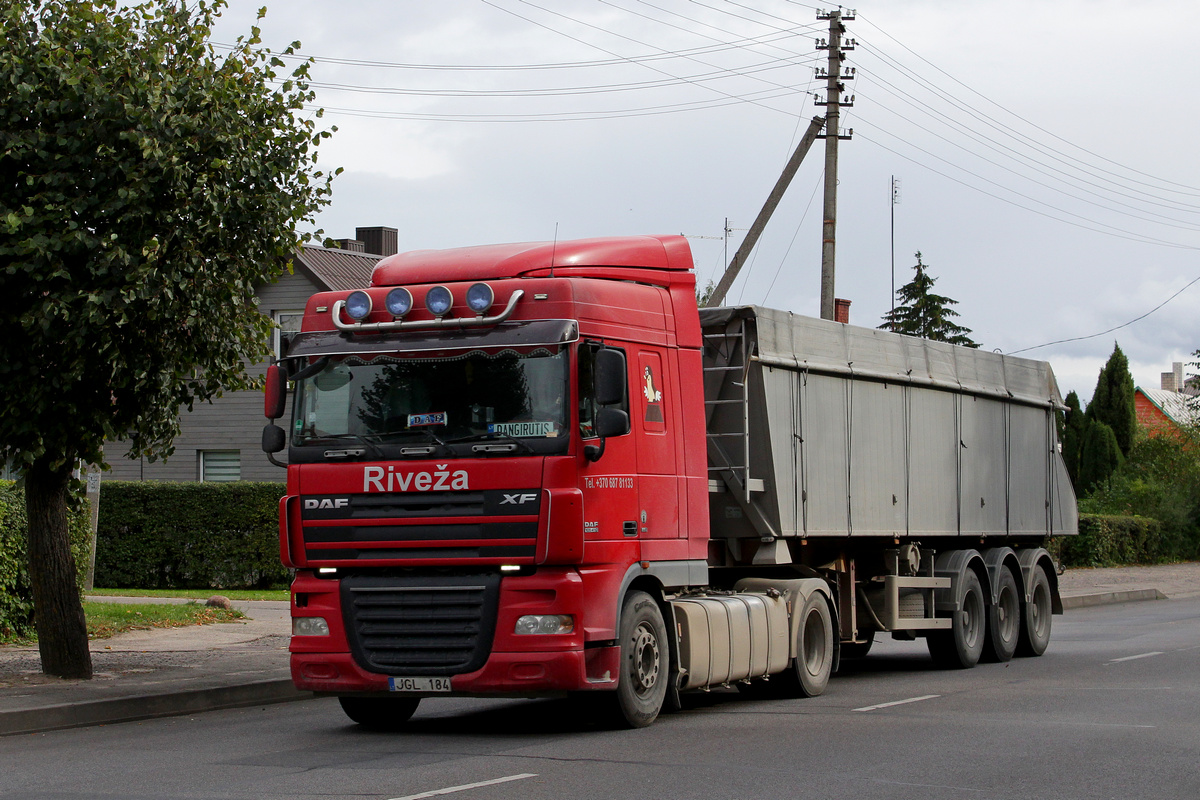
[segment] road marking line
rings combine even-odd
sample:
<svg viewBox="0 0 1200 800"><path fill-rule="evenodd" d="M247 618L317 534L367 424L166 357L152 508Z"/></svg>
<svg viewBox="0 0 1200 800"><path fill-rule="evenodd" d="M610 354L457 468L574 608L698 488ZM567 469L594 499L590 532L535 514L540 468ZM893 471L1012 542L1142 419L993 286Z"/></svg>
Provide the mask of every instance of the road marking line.
<svg viewBox="0 0 1200 800"><path fill-rule="evenodd" d="M867 712L890 707L917 702L940 697L938 694L921 696L864 707L851 709L856 712Z"/></svg>
<svg viewBox="0 0 1200 800"><path fill-rule="evenodd" d="M507 782L536 777L538 774L523 773L495 779L440 789L391 799L392 800L416 800L454 793L467 790L499 784Z"/></svg>
<svg viewBox="0 0 1200 800"><path fill-rule="evenodd" d="M1130 661L1155 656L1165 654L1160 651L1156 651L1125 657L1112 659L1107 663L1116 663Z"/></svg>

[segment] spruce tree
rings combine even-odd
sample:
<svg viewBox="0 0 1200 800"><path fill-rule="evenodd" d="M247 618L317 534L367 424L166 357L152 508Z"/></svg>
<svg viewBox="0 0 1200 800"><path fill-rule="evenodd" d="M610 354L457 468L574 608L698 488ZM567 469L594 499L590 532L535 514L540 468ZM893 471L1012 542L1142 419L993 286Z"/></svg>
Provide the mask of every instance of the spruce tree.
<svg viewBox="0 0 1200 800"><path fill-rule="evenodd" d="M1099 375L1096 389L1087 409L1088 420L1106 424L1111 430L1123 456L1128 454L1133 444L1137 429L1137 422L1134 397L1135 391L1133 380L1128 368L1128 361L1118 344L1114 343L1114 350Z"/></svg>
<svg viewBox="0 0 1200 800"><path fill-rule="evenodd" d="M928 273L928 265L923 264L921 252L915 254L916 260L914 279L898 290L899 305L883 317L884 323L878 328L933 340L975 348L980 346L968 337L971 330L955 323L952 319L960 315L951 308L959 301L933 293L932 288L937 279Z"/></svg>

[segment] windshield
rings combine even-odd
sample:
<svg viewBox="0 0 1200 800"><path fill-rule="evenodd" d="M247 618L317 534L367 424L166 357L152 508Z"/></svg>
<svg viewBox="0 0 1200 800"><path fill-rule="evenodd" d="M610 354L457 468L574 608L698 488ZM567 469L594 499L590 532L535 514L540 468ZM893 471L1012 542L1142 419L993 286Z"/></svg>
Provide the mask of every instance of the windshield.
<svg viewBox="0 0 1200 800"><path fill-rule="evenodd" d="M297 382L292 444L299 447L310 444L330 445L330 440L357 440L373 445L393 444L450 446L457 443L491 441L515 443L520 454L564 452L567 445L568 360L565 347L557 352L541 348L529 353L471 351L449 357L432 358L383 356L365 359L355 355L331 359L321 371Z"/></svg>

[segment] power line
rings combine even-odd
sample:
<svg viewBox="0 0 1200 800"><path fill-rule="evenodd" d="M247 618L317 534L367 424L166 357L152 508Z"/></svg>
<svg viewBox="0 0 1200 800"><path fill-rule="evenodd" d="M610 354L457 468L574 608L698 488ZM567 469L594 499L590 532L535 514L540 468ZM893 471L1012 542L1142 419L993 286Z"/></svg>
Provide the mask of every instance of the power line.
<svg viewBox="0 0 1200 800"><path fill-rule="evenodd" d="M1177 193L1200 197L1200 189L1154 176L1119 163L1093 152L1059 136L1029 120L1007 109L948 73L908 47L867 18L859 15L860 19L878 30L885 36L920 60L968 91L1004 112L1039 131L1081 152L1135 174L1150 178L1160 183L1186 190ZM1100 170L1118 177L1122 176L1099 167ZM1166 191L1176 191L1171 188Z"/></svg>
<svg viewBox="0 0 1200 800"><path fill-rule="evenodd" d="M860 129L856 131L856 135L873 144L942 177L1000 201L1045 217L1086 230L1145 244L1153 244L1176 249L1197 250L1198 246L1162 240L1107 226L1095 227L1059 217L1021 204L954 177L872 139ZM1101 224L1069 211L1051 206L1044 202L1023 194L947 161L890 133L883 131L916 150L962 171L983 182L991 184L1025 199L1048 207L1061 214L1072 216L1096 225Z"/></svg>
<svg viewBox="0 0 1200 800"><path fill-rule="evenodd" d="M1067 338L1008 352L1008 356L1053 345L1085 340L1099 337L1130 326L1153 314L1169 303L1189 288L1200 281L1199 276L1149 311L1127 322L1101 332L1084 336Z"/></svg>
<svg viewBox="0 0 1200 800"><path fill-rule="evenodd" d="M650 81L553 88L479 90L473 89L422 89L398 87L382 87L309 81L310 87L358 93L431 97L507 98L516 97L549 97L610 93L654 89L690 84L696 85L710 81L749 76L757 73L781 69L813 62L816 58L806 54L760 63L737 69L720 68L710 72L686 77L673 77Z"/></svg>

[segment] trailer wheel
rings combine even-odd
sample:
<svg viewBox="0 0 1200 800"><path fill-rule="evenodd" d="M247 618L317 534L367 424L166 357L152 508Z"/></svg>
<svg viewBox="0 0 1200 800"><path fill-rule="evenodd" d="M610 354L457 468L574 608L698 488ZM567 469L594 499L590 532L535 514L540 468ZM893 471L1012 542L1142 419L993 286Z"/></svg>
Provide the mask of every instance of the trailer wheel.
<svg viewBox="0 0 1200 800"><path fill-rule="evenodd" d="M821 695L826 689L832 669L834 652L832 616L827 602L821 593L815 592L808 596L803 609L798 632L797 655L793 663L793 669L802 696L813 697Z"/></svg>
<svg viewBox="0 0 1200 800"><path fill-rule="evenodd" d="M1021 628L1021 605L1019 592L1016 580L1010 568L1006 566L1000 570L995 602L987 607L987 634L981 660L991 662L1008 662L1016 650Z"/></svg>
<svg viewBox="0 0 1200 800"><path fill-rule="evenodd" d="M343 711L352 721L366 728L377 730L395 730L401 728L415 713L421 698L411 697L368 697L344 696L338 698Z"/></svg>
<svg viewBox="0 0 1200 800"><path fill-rule="evenodd" d="M627 595L621 611L620 630L621 666L617 688L609 700L609 715L616 723L635 728L648 726L656 719L662 708L666 694L669 670L669 655L666 629L660 609L652 597L644 592L636 591Z"/></svg>
<svg viewBox="0 0 1200 800"><path fill-rule="evenodd" d="M927 639L928 649L936 665L946 669L963 669L973 667L979 660L983 649L986 630L986 614L982 586L975 571L967 567L961 576L960 610L953 612L951 629L930 632Z"/></svg>
<svg viewBox="0 0 1200 800"><path fill-rule="evenodd" d="M1052 617L1052 601L1050 583L1041 564L1034 567L1031 573L1029 599L1024 605L1019 639L1015 653L1020 656L1039 656L1044 653L1050 641Z"/></svg>

